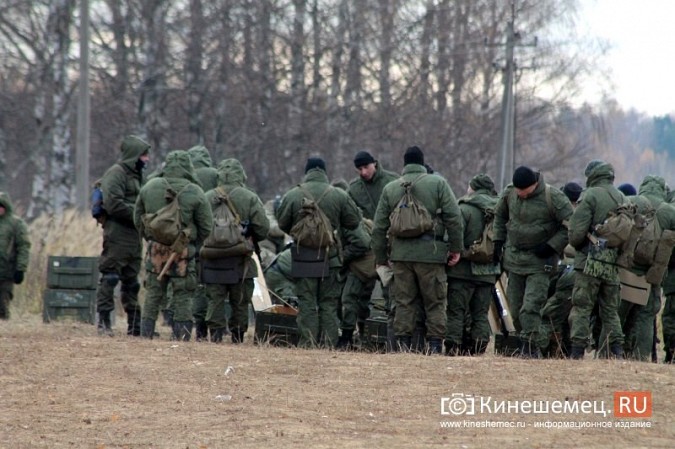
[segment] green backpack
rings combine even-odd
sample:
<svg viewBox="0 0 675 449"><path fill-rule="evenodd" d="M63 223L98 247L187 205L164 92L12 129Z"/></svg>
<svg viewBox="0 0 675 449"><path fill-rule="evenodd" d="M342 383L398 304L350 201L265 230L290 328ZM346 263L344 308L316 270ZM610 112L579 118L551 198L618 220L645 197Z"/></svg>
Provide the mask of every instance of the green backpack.
<svg viewBox="0 0 675 449"><path fill-rule="evenodd" d="M492 208L487 207L483 209L484 217L484 227L480 238L472 243L467 250L463 252L462 257L473 262L482 264L493 263L494 247L494 221L495 213Z"/></svg>
<svg viewBox="0 0 675 449"><path fill-rule="evenodd" d="M298 246L315 249L326 248L332 247L336 243L331 223L319 206L320 202L328 192L334 189L330 186L315 200L309 191L300 184L300 188L306 196L302 199L301 208L299 212L299 219L290 230L290 234Z"/></svg>
<svg viewBox="0 0 675 449"><path fill-rule="evenodd" d="M145 236L150 240L169 246L173 244L181 233L187 230L186 227L182 221L180 204L179 203L179 195L191 184L188 184L177 193L163 177L166 185L165 197L167 204L153 213L147 213L143 215L142 220L144 228Z"/></svg>
<svg viewBox="0 0 675 449"><path fill-rule="evenodd" d="M404 189L404 194L391 213L389 218L390 222L389 235L400 238L413 238L418 237L432 230L434 226L434 222L431 215L424 205L419 202L412 192L413 186L427 174L422 174L412 181L404 181L400 184Z"/></svg>
<svg viewBox="0 0 675 449"><path fill-rule="evenodd" d="M229 196L240 187L236 187L228 193L221 186L214 190L216 194L214 199L217 203L213 211L213 227L211 232L204 242L203 247L223 249L223 257L232 256L246 256L251 254L254 248L251 243L244 235L240 217Z"/></svg>

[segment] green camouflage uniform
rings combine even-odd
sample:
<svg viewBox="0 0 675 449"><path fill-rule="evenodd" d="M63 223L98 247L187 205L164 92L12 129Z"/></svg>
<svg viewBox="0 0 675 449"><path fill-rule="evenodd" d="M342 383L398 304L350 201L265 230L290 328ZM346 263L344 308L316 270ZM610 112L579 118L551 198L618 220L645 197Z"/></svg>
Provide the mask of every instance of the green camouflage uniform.
<svg viewBox="0 0 675 449"><path fill-rule="evenodd" d="M412 181L424 174L414 185L412 191L418 202L424 206L435 218L435 227L433 231L416 238L386 238L390 225L390 215L404 194L404 189L399 182L391 182L384 189L377 208L372 239L372 243L377 265L383 265L391 261L393 265L394 277L393 282L395 294L394 300L396 309L394 320L394 331L399 341L406 341L412 338L416 323L416 315L419 308L424 308L427 334L430 344L440 344L445 336L446 324L447 280L445 268L449 252L460 253L463 246L463 228L461 215L454 192L443 178L433 175L426 175L427 171L423 165L412 163L405 166L401 181ZM444 241L444 236L447 232L448 241ZM390 255L387 247L391 248Z"/></svg>
<svg viewBox="0 0 675 449"><path fill-rule="evenodd" d="M128 323L127 333L131 335L140 335L141 309L138 300L140 285L138 280L141 264L142 245L140 236L134 224L133 214L134 206L142 184L142 167L139 163L139 158L150 149L150 145L138 137L128 136L123 139L120 149L121 153L119 161L106 171L100 181L103 195L103 207L106 211L103 226L103 249L99 263L99 269L102 275L97 291L97 309L99 313L99 328L110 328L110 313L114 308L114 290L118 282L121 281L121 303L127 315Z"/></svg>
<svg viewBox="0 0 675 449"><path fill-rule="evenodd" d="M288 302L293 303L297 302L297 295L295 289L295 280L291 275L291 266L292 262L291 249L287 248L281 252L265 270L265 278L268 289L275 293L279 297ZM275 303L281 302L274 295L271 300Z"/></svg>
<svg viewBox="0 0 675 449"><path fill-rule="evenodd" d="M401 177L398 174L381 168L380 163L377 161L377 169L370 181L363 180L360 176L353 179L350 183L348 191L349 195L361 210L364 217L373 221L378 203L384 188L388 183Z"/></svg>
<svg viewBox="0 0 675 449"><path fill-rule="evenodd" d="M599 306L599 315L603 325L601 341L607 341L612 348L619 347L623 344L623 336L618 311L620 300L620 285L618 274L608 272L604 279L583 273L589 249L588 232L597 225L605 221L610 211L614 210L618 204L626 201L624 195L612 185L614 178L614 169L609 163L600 162L595 165L590 164L586 171L587 181L587 188L582 195L570 221L569 232L569 241L576 251L574 265L576 272L575 284L572 299L572 310L570 314L572 351L579 350L581 357L590 337L590 317L597 302Z"/></svg>
<svg viewBox="0 0 675 449"><path fill-rule="evenodd" d="M9 308L9 303L13 297L13 284L22 282L29 262L31 244L26 224L22 219L13 214L13 205L9 196L3 192L0 196L0 206L4 207L5 213L0 216L0 319L9 319L10 315Z"/></svg>
<svg viewBox="0 0 675 449"><path fill-rule="evenodd" d="M337 309L341 292L341 284L338 279L341 263L337 247L332 247L328 253L330 267L328 276L323 278L298 278L295 287L298 298L298 310L297 323L300 336L299 345L303 347L311 347L318 343L331 347L336 344L338 337L338 320ZM301 186L317 200L327 188L333 189L322 197L319 206L337 232L342 228L355 229L361 221L360 210L345 192L337 188L330 187L326 172L319 168L311 168L305 175ZM300 187L294 187L285 194L277 211L277 218L280 229L287 233L299 219L299 213L305 193Z"/></svg>
<svg viewBox="0 0 675 449"><path fill-rule="evenodd" d="M212 228L212 214L206 198L195 177L191 161L186 151L176 150L167 155L165 167L159 175L146 183L139 194L134 211L134 221L142 234L147 240L143 227L142 217L147 213L155 213L166 204L165 196L168 183L174 191L181 192L178 198L180 206L182 222L189 231L187 270L186 276L178 276L173 266L161 281L157 279L158 273L154 272L149 259L146 264L147 275L145 285L147 292L142 317L142 332L144 336L150 337L154 331L154 325L162 305L166 304L167 287L170 279L173 290L174 336L182 339L189 338L189 332L185 332L186 329L191 331L192 323L192 297L197 286L195 258L196 251L210 233ZM149 240L149 245L155 244Z"/></svg>
<svg viewBox="0 0 675 449"><path fill-rule="evenodd" d="M643 306L626 301L621 301L619 309L619 317L622 323L622 328L625 336L624 349L627 358L643 361L651 361L656 317L661 308L661 285L651 285L651 289L647 304ZM675 230L675 208L667 202L667 188L665 180L659 176L648 175L641 183L638 196L630 197L631 201L638 205L638 212L643 213L649 210L656 210L655 218L663 230ZM649 267L634 266L632 271L639 275L644 275Z"/></svg>
<svg viewBox="0 0 675 449"><path fill-rule="evenodd" d="M506 187L497 205L494 225L495 241L506 241L503 262L504 269L508 274L507 296L515 327L523 344L537 345L539 338L538 334L541 323L541 311L547 299L552 270L556 268L559 257L568 241L566 223L573 211L570 201L560 190L547 185L543 179L543 175L539 174L538 186L526 199L521 199L516 193L513 184ZM545 243L557 254L547 259L538 257L534 252L536 248Z"/></svg>
<svg viewBox="0 0 675 449"><path fill-rule="evenodd" d="M456 266L446 268L448 280L447 311L447 319L445 339L446 348L450 354L459 352L466 337L470 338L467 349L471 353L483 353L489 341L490 333L488 314L497 273L493 264L480 264L462 258ZM494 185L490 179L491 187L477 189L472 193L459 199L459 206L462 214L464 229L464 248L468 248L473 242L481 238L485 224L484 209L494 209L498 199L493 192Z"/></svg>
<svg viewBox="0 0 675 449"><path fill-rule="evenodd" d="M251 256L244 257L246 266L243 278L233 284L210 284L205 286L208 299L208 309L206 320L211 331L225 328L225 300L228 299L232 310L229 326L234 342L241 342L248 327L248 310L254 288L254 278L258 276L256 264ZM240 162L235 159L226 159L218 165L219 185L227 192L231 202L242 222L246 224L246 235L255 241L259 241L265 238L269 230L269 222L265 213L263 205L258 195L245 188L246 175ZM213 211L218 204L216 190L210 190L205 196Z"/></svg>
<svg viewBox="0 0 675 449"><path fill-rule="evenodd" d="M369 306L370 299L375 283L375 279L362 279L348 267L350 263L366 256L370 251L371 238L368 234L363 224L360 224L356 230L341 229L343 248L343 271L346 276L341 298L342 308L341 326L343 334L353 332L358 321L361 330L364 324L370 313Z"/></svg>
<svg viewBox="0 0 675 449"><path fill-rule="evenodd" d="M207 148L201 145L197 145L189 149L188 152L193 165L195 175L202 189L205 193L217 187L218 185L218 171L213 166L211 157ZM208 308L208 298L202 283L199 282L193 298L192 306L192 310L196 328L196 340L206 339L206 316ZM196 253L199 254L199 248Z"/></svg>

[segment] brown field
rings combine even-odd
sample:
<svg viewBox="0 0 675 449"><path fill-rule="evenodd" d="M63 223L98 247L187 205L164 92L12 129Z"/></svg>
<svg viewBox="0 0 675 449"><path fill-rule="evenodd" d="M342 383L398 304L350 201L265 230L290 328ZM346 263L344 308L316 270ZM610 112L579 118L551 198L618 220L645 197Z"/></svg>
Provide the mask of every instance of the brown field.
<svg viewBox="0 0 675 449"><path fill-rule="evenodd" d="M19 314L7 322L0 322L0 448L217 448L310 447L314 448L357 447L550 448L672 448L675 443L675 367L623 361L585 360L577 363L554 360L530 361L486 355L480 358L316 351L253 345L249 334L244 345L168 341L168 328L160 327L161 337L150 341L121 336L97 337L94 326L70 322L43 324L36 314ZM603 401L610 414L537 414L509 411L461 416L441 415L441 399L454 393L491 397L492 401ZM623 390L652 391L653 415L647 419L619 419L612 414L614 392ZM544 421L567 423L573 422L650 423L651 428L535 428ZM442 422L519 422L525 428L442 428Z"/></svg>

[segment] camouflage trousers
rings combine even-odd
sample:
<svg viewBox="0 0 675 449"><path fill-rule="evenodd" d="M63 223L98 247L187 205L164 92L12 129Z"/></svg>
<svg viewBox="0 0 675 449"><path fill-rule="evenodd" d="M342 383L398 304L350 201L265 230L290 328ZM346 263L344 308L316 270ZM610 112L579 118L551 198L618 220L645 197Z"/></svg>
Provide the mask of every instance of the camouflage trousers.
<svg viewBox="0 0 675 449"><path fill-rule="evenodd" d="M490 328L488 318L488 312L492 299L493 285L482 282L449 278L448 283L447 308L446 314L447 315L445 341L451 344L461 345L466 328L473 342L489 342Z"/></svg>
<svg viewBox="0 0 675 449"><path fill-rule="evenodd" d="M233 332L238 330L244 333L248 330L248 318L249 306L254 289L254 280L250 278L236 284L231 284L217 285L213 284L205 286L205 292L208 299L208 310L206 314L206 321L208 326L213 329L224 328L228 325ZM229 323L227 322L226 301L231 305L231 312Z"/></svg>
<svg viewBox="0 0 675 449"><path fill-rule="evenodd" d="M370 314L370 309L369 307L371 294L375 286L375 278L364 282L351 272L348 272L341 298L342 306L341 328L347 330L354 330L356 326L357 322L365 323Z"/></svg>
<svg viewBox="0 0 675 449"><path fill-rule="evenodd" d="M654 343L655 319L661 308L661 288L652 285L647 303L643 306L622 300L619 309L619 315L622 325L622 329L625 336L624 347L625 357L631 359L641 361L651 361L653 345Z"/></svg>
<svg viewBox="0 0 675 449"><path fill-rule="evenodd" d="M341 292L341 284L338 279L339 268L331 268L327 277L323 278L298 278L295 287L298 299L298 308L297 323L300 336L298 346L307 348L321 345L332 348L338 341L338 315L337 310Z"/></svg>
<svg viewBox="0 0 675 449"><path fill-rule="evenodd" d="M675 293L666 296L664 308L662 314L662 325L664 344L664 349L666 352L675 350Z"/></svg>
<svg viewBox="0 0 675 449"><path fill-rule="evenodd" d="M198 283L193 295L192 302L192 313L195 323L200 322L206 321L207 313L208 313L209 299L208 294L206 290L206 286L200 283Z"/></svg>
<svg viewBox="0 0 675 449"><path fill-rule="evenodd" d="M446 329L447 281L444 264L439 264L416 262L393 262L394 279L394 301L395 305L394 330L396 337L412 337L416 326L416 318L420 309L424 311L427 338L433 338L444 339Z"/></svg>
<svg viewBox="0 0 675 449"><path fill-rule="evenodd" d="M546 301L541 313L541 324L539 332L539 337L538 346L543 349L549 348L553 344L552 350L559 345L568 346L570 336L569 321L569 317L572 307L572 297L574 285L575 273L574 269L568 269L561 275L556 284L555 293Z"/></svg>
<svg viewBox="0 0 675 449"><path fill-rule="evenodd" d="M119 245L113 245L105 247L99 263L99 269L102 274L96 293L97 308L98 312L109 312L114 310L114 291L117 284L121 282L120 299L125 312L130 315L140 312L140 306L138 300L138 295L140 288L138 277L141 266L141 254L139 248Z"/></svg>
<svg viewBox="0 0 675 449"><path fill-rule="evenodd" d="M521 340L533 342L536 344L539 340L538 334L541 326L541 311L546 302L548 295L548 290L551 279L549 273L537 273L524 275L512 273L508 273L507 297L509 304L509 309L512 315L515 329Z"/></svg>
<svg viewBox="0 0 675 449"><path fill-rule="evenodd" d="M14 283L10 280L0 281L0 319L9 319L10 315L9 304L13 297L13 289Z"/></svg>
<svg viewBox="0 0 675 449"><path fill-rule="evenodd" d="M158 317L160 310L165 308L167 303L167 290L170 282L172 289L172 302L173 318L175 322L183 322L192 321L193 317L192 310L192 299L197 286L196 272L194 260L190 260L187 266L187 275L184 277L164 277L160 282L157 278L157 274L148 271L145 282L146 294L145 302L142 312L142 319L156 321Z"/></svg>
<svg viewBox="0 0 675 449"><path fill-rule="evenodd" d="M591 324L590 317L597 302L599 307L598 313L602 323L602 330L600 338L600 346L599 350L613 344L623 344L623 334L618 312L620 300L620 287L619 282L609 282L587 275L580 271L576 271L576 276L572 299L572 309L570 313L571 329L571 341L574 346L586 347L591 333Z"/></svg>

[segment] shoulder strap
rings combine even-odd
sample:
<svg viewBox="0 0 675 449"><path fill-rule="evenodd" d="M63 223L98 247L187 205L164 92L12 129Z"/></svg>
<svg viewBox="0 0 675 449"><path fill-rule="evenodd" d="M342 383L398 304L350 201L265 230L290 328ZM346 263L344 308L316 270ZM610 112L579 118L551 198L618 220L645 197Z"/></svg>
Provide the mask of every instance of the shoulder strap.
<svg viewBox="0 0 675 449"><path fill-rule="evenodd" d="M318 206L320 202L331 189L332 191L332 188L329 184L328 186L320 196L315 200L312 194L301 184L298 185L298 186L309 199L313 200L317 206Z"/></svg>
<svg viewBox="0 0 675 449"><path fill-rule="evenodd" d="M545 189L545 197L549 213L551 215L555 218L555 210L553 206L550 189L550 185L546 184Z"/></svg>
<svg viewBox="0 0 675 449"><path fill-rule="evenodd" d="M229 192L225 191L224 186L220 186L215 189L217 193L220 197L227 205L230 210L234 216L237 222L241 222L241 217L240 217L236 208L231 200L230 195L236 190L240 187L235 187L231 190Z"/></svg>

